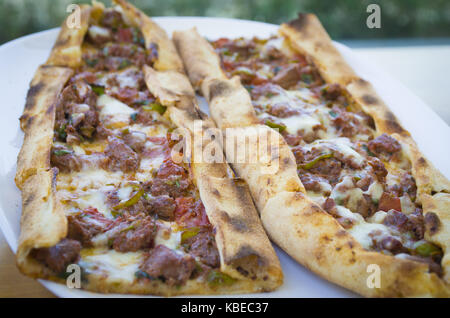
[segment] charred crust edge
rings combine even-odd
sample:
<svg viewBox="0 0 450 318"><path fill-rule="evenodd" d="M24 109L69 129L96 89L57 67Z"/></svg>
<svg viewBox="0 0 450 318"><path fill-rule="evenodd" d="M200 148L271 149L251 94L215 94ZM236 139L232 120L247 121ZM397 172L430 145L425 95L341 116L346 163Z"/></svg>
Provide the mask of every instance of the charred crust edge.
<svg viewBox="0 0 450 318"><path fill-rule="evenodd" d="M41 91L44 87L45 86L44 83L40 82L30 87L27 93L25 108L25 109L29 109L33 108L36 102L36 97Z"/></svg>
<svg viewBox="0 0 450 318"><path fill-rule="evenodd" d="M406 132L403 128L399 123L397 119L394 114L390 111L386 111L385 116L385 123L386 125L389 129L392 132L401 134Z"/></svg>
<svg viewBox="0 0 450 318"><path fill-rule="evenodd" d="M436 234L439 231L441 223L439 217L433 212L428 212L425 216L424 220L425 222L425 227L428 232L432 235Z"/></svg>
<svg viewBox="0 0 450 318"><path fill-rule="evenodd" d="M212 100L217 97L219 97L227 94L230 90L231 89L229 84L225 82L221 81L215 81L210 84L210 86L209 99Z"/></svg>
<svg viewBox="0 0 450 318"><path fill-rule="evenodd" d="M305 13L299 12L297 18L288 22L287 25L297 30L301 30L307 26L308 25L309 15L310 15L309 13Z"/></svg>

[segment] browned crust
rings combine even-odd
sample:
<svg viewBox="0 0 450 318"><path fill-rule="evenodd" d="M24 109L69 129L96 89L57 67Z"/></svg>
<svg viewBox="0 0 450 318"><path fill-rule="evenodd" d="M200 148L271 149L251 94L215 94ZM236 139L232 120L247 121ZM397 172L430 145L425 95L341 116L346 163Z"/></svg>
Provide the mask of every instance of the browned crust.
<svg viewBox="0 0 450 318"><path fill-rule="evenodd" d="M408 137L409 133L402 127L398 120L389 108L385 104L375 91L372 85L368 82L360 78L357 78L347 85L343 85L356 103L361 107L363 111L372 116L375 122L376 129L378 132L392 134L397 134ZM338 83L342 85L339 81Z"/></svg>
<svg viewBox="0 0 450 318"><path fill-rule="evenodd" d="M17 186L21 188L26 179L40 170L45 170L50 168L50 150L53 139L55 108L55 104L58 95L73 72L70 68L43 65L38 68L30 85L23 114L20 119L21 126L25 133L24 142L18 156L15 181Z"/></svg>
<svg viewBox="0 0 450 318"><path fill-rule="evenodd" d="M67 235L67 221L63 210L56 196L56 176L58 172L56 168L49 170L42 170L31 176L24 183L22 189L22 207L21 230L16 258L17 264L22 273L35 278L41 277L47 277L52 274L46 267L32 258L29 254L33 248L50 247L56 244Z"/></svg>
<svg viewBox="0 0 450 318"><path fill-rule="evenodd" d="M310 58L314 64L318 67L320 73L325 80L330 83L341 83L344 85L356 78L356 74L347 64L341 55L332 43L328 34L321 24L317 17L313 14L309 14L299 13L298 18L280 26L278 33L288 39L288 43L291 47Z"/></svg>
<svg viewBox="0 0 450 318"><path fill-rule="evenodd" d="M274 187L270 194L266 195L268 184L260 181L265 176L248 164L232 165L238 175L246 180L256 204L260 212L264 227L273 240L300 263L326 279L366 296L389 297L424 296L449 297L450 293L448 285L436 275L428 272L428 267L421 263L367 251L330 215L306 197L305 192L296 172L295 162L290 152L273 159L286 165L269 179L279 182L285 180L285 173L296 180L291 185L295 188ZM327 81L345 86L351 82L356 83L358 79L350 68L332 45L331 41L314 15L302 15L299 21L281 27L280 32L289 38L291 47L298 49L301 45L303 53L313 60ZM214 94L210 94L211 84L225 81L220 78L200 78L203 94L209 101L212 114L220 114L227 118L213 118L221 129L239 119L231 116L233 107L247 109L249 97L228 103L226 94L222 94L225 99L220 103L214 103ZM379 118L374 118L379 132L386 128L388 133L396 133L395 137L404 143L410 139L409 135L400 125L393 114L382 104L381 99L370 92L371 98L363 97L381 109ZM433 205L426 207L429 197L423 196L425 218L432 211L440 210L448 217L447 194L437 194ZM367 279L369 275L366 267L371 264L377 264L381 270L381 288L368 288ZM448 239L448 231L442 234L444 230L430 227L426 235L445 248L443 241ZM182 59L187 63L210 68L216 67L210 58L198 61L202 56L191 55ZM198 83L200 74L219 73L218 70L197 70L194 77L190 75L192 84ZM416 166L413 162L413 169L419 184L435 184L420 177ZM175 39L180 48L189 31L184 31ZM424 161L423 157L414 159L419 152L411 145L412 160ZM248 122L241 125L247 130L256 126ZM446 252L443 263L444 268L448 263L448 255ZM218 111L227 108L231 111L227 113ZM205 52L212 52L204 48L196 48ZM368 109L356 98L364 110ZM440 213L428 218L439 218ZM445 268L445 280L449 276ZM200 36L192 32L191 37ZM446 210L441 207L446 204ZM431 170L424 170L425 174Z"/></svg>
<svg viewBox="0 0 450 318"><path fill-rule="evenodd" d="M226 79L226 75L222 70L220 66L220 59L215 53L213 49L209 44L207 40L200 36L195 28L184 31L175 31L173 34L173 39L186 68L187 72L192 84L196 90L199 90L204 79L209 77L217 79Z"/></svg>
<svg viewBox="0 0 450 318"><path fill-rule="evenodd" d="M444 228L449 227L448 207L450 203L450 196L442 195L437 203L434 193L450 193L450 183L425 157L420 151L408 131L404 129L394 114L378 95L372 85L367 81L356 76L348 82L346 67L350 68L335 48L336 54L330 51L325 55L308 49L314 45L314 41L321 41L323 47L332 46L331 39L321 36L315 39L309 38L311 34L325 32L317 18L313 15L307 15L301 14L298 19L280 27L280 32L287 40L291 47L313 59L327 82L341 84L360 108L374 119L376 130L378 134L386 133L391 135L399 141L408 151L412 167L412 174L416 180L418 196L418 202L427 202L424 206L424 217L430 212L429 206L437 206L432 210L437 216L440 223L445 224ZM448 237L434 237L432 241L442 247L444 251L443 269L445 282L449 283L450 268L447 263L450 256L450 249L448 245ZM339 65L345 65L344 70L338 67L335 71L341 73L341 77L334 75L330 76L327 64L331 58L335 60L340 60ZM327 55L334 55L333 58Z"/></svg>
<svg viewBox="0 0 450 318"><path fill-rule="evenodd" d="M297 169L294 156L288 145L280 134L272 129L264 125L252 125L254 126L230 128L226 129L225 140L227 157L228 161L232 163L233 168L237 175L245 178L250 188L258 210L261 211L270 199L278 193L285 191L305 191L304 188L297 175ZM244 159L237 157L247 152L250 154ZM267 145L267 152L265 153L261 150L263 145ZM234 147L235 155L233 155L230 147Z"/></svg>
<svg viewBox="0 0 450 318"><path fill-rule="evenodd" d="M273 248L265 235L248 191L242 183L232 178L232 172L225 163L217 164L205 164L193 165L195 180L199 186L202 200L207 201L207 213L212 218L221 255L221 270L238 279L233 285L210 286L207 282L191 281L177 289L160 282L123 282L116 284L107 281L100 275L90 275L89 283L83 287L91 291L104 292L168 295L195 294L210 294L260 292L273 290L283 282L281 268ZM50 169L50 153L53 137L55 110L55 102L64 85L73 73L73 69L44 65L39 68L31 85L24 114L21 119L22 126L26 133L24 144L19 158L17 178L22 189L23 209L18 252L16 257L18 266L23 273L34 278L44 278L60 282L64 281L54 275L44 266L29 255L33 248L55 246L67 233L67 220L55 192L57 168ZM182 63L173 45L163 30L141 12L124 1L116 1L133 24L140 27L145 36L147 45L157 43L159 56L155 65L156 71L147 66L143 67L147 82L152 93L159 98L160 102L169 106L169 115L178 126L192 129L193 121L202 119L196 101L194 92L183 71ZM57 43L52 51L49 63L76 67L81 59L82 37L80 31L69 30L64 23ZM210 196L210 192L216 193L219 186L223 188L226 201ZM222 217L226 215L235 219L241 218L239 224L247 229L236 231L236 223ZM89 20L90 7L83 7L83 22ZM101 13L105 6L94 2L95 16ZM205 117L201 124L213 128L213 123ZM83 36L89 26L83 23ZM222 218L214 217L218 213ZM232 238L237 234L238 240Z"/></svg>
<svg viewBox="0 0 450 318"><path fill-rule="evenodd" d="M212 286L206 282L191 280L181 286L176 288L168 285L160 281L131 282L122 282L119 284L110 283L106 281L104 277L90 275L90 282L86 285L82 285L84 289L96 292L105 293L128 294L149 294L163 296L198 295L216 295L231 294L254 293L269 292L274 288L265 282L258 284L250 280L239 280L230 285ZM56 279L52 279L62 283L63 281Z"/></svg>
<svg viewBox="0 0 450 318"><path fill-rule="evenodd" d="M174 70L180 72L184 72L182 61L178 55L174 45L163 29L149 18L148 16L138 9L124 0L114 0L114 2L120 6L131 24L139 28L144 35L146 47L150 48L155 45L158 49L159 54L154 66L158 70Z"/></svg>
<svg viewBox="0 0 450 318"><path fill-rule="evenodd" d="M208 217L216 232L215 236L221 260L221 271L239 280L250 281L247 287L243 288L238 292L250 292L256 289L269 290L275 289L282 283L283 277L280 265L275 253L263 229L246 184L242 180L234 179L231 171L223 159L218 162L209 162L202 157L208 149L213 149L223 155L223 150L218 138L210 140L210 133L215 134L213 122L206 118L200 118L197 112L198 107L193 90L185 74L169 71L156 71L149 67L144 67L145 78L148 87L161 103L168 107L167 111L172 121L180 128L185 128L183 135L189 135L192 145L190 159L194 180L197 186Z"/></svg>
<svg viewBox="0 0 450 318"><path fill-rule="evenodd" d="M72 67L77 67L81 65L82 59L81 45L88 28L89 20L91 9L90 5L80 5L80 27L69 28L68 22L71 17L70 15L63 23L57 39L53 47L50 55L46 63L48 65Z"/></svg>
<svg viewBox="0 0 450 318"><path fill-rule="evenodd" d="M147 85L150 91L154 96L158 96L158 98L163 105L173 106L181 100L182 96L191 98L195 98L195 93L190 84L189 81L184 74L173 70L163 71L157 71L145 64L143 69Z"/></svg>
<svg viewBox="0 0 450 318"><path fill-rule="evenodd" d="M232 277L239 279L253 281L255 285L259 285L268 290L273 290L282 284L283 276L279 262L269 240L262 227L245 181L239 179L219 178L203 175L197 178L197 184L209 218L216 230L216 241L221 255L221 270Z"/></svg>
<svg viewBox="0 0 450 318"><path fill-rule="evenodd" d="M282 192L270 200L261 213L261 217L266 230L274 241L300 263L324 278L365 296L372 297L449 297L450 293L447 286L436 274L428 272L428 265L403 259L396 258L379 253L366 251L348 232L343 229L337 221L302 193ZM369 288L367 284L370 274L367 270L370 264L377 264L380 269L380 288Z"/></svg>
<svg viewBox="0 0 450 318"><path fill-rule="evenodd" d="M424 157L411 137L409 132L404 129L396 117L378 95L370 83L354 75L350 77L347 69L351 69L336 49L332 51L326 50L325 54L310 49L317 45L324 47L333 46L330 37L320 36L314 39L312 35L319 33L326 32L321 25L319 20L312 14L300 14L299 18L287 24L283 24L280 28L280 34L284 36L293 49L305 54L314 61L324 79L329 83L337 83L346 88L350 96L364 112L372 116L378 134L386 133L391 135L399 141L408 151L412 167L412 174L415 178L418 189L418 201L423 203L423 211L425 218L431 210L446 230L450 227L448 214L450 202L450 197L446 195L436 197L431 194L440 192L449 193L450 185L448 180ZM448 290L450 266L449 265L450 251L449 247L448 234L431 235L427 229L426 237L443 248L444 252L444 258L442 262L444 273L444 280L447 284L442 285ZM410 282L410 289L415 288L419 290L425 283L413 278ZM337 66L330 75L329 60L334 60ZM430 289L430 295L438 294L439 289Z"/></svg>
<svg viewBox="0 0 450 318"><path fill-rule="evenodd" d="M212 118L216 121L217 125L223 129L228 128L249 126L258 124L259 122L247 91L241 84L238 75L230 80L226 79L219 79L210 77L205 79L203 82L201 91L205 94L205 98L210 102L210 110ZM238 105L241 107L230 107L230 105Z"/></svg>

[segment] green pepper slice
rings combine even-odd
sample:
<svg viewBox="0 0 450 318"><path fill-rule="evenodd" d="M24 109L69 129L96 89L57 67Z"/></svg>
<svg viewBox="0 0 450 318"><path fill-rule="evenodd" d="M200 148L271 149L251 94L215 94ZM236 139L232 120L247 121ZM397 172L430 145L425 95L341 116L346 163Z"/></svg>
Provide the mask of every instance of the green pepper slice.
<svg viewBox="0 0 450 318"><path fill-rule="evenodd" d="M167 107L157 103L152 103L149 105L144 105L142 108L146 111L155 111L162 115L163 115L167 108Z"/></svg>
<svg viewBox="0 0 450 318"><path fill-rule="evenodd" d="M127 59L123 59L125 60L122 60L118 68L120 70L121 70L131 65L132 63Z"/></svg>
<svg viewBox="0 0 450 318"><path fill-rule="evenodd" d="M144 193L144 190L142 186L138 185L132 185L133 188L137 189L136 193L133 195L127 200L125 200L113 207L113 210L117 211L118 210L131 206L137 203L141 197Z"/></svg>
<svg viewBox="0 0 450 318"><path fill-rule="evenodd" d="M320 161L328 158L332 158L333 157L333 153L326 153L321 155L320 155L315 158L312 160L303 164L299 164L298 167L302 168L307 170L310 169Z"/></svg>
<svg viewBox="0 0 450 318"><path fill-rule="evenodd" d="M193 228L188 228L183 231L181 235L181 244L185 243L188 239L193 237L197 235L200 231L200 228L198 227L191 227Z"/></svg>
<svg viewBox="0 0 450 318"><path fill-rule="evenodd" d="M57 131L59 138L64 139L62 140L66 139L67 135L66 130L65 132L66 128L66 123L63 123L57 130Z"/></svg>
<svg viewBox="0 0 450 318"><path fill-rule="evenodd" d="M230 285L234 283L235 279L228 275L218 271L214 270L211 270L208 275L207 280L210 286L213 287L221 285Z"/></svg>
<svg viewBox="0 0 450 318"><path fill-rule="evenodd" d="M266 119L265 122L265 124L271 128L276 129L280 130L278 131L280 132L284 131L286 128L286 126L285 125L276 123L268 119Z"/></svg>
<svg viewBox="0 0 450 318"><path fill-rule="evenodd" d="M96 94L100 96L101 95L105 94L105 87L100 85L94 84L90 84L90 85L92 89Z"/></svg>
<svg viewBox="0 0 450 318"><path fill-rule="evenodd" d="M414 244L413 248L416 253L421 256L426 257L441 253L440 252L440 249L435 245L431 243L424 241L419 241Z"/></svg>
<svg viewBox="0 0 450 318"><path fill-rule="evenodd" d="M255 76L255 73L250 69L246 67L238 67L237 69L232 72L233 77L235 75L240 75Z"/></svg>
<svg viewBox="0 0 450 318"><path fill-rule="evenodd" d="M59 150L54 150L53 153L57 156L62 156L68 154L72 154L73 152L69 150L63 149L57 149Z"/></svg>

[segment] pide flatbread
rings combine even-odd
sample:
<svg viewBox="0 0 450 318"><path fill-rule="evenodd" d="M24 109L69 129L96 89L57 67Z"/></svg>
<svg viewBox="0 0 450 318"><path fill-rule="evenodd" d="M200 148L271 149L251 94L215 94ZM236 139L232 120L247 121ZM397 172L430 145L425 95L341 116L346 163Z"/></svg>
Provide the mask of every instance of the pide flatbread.
<svg viewBox="0 0 450 318"><path fill-rule="evenodd" d="M22 191L22 216L17 261L18 268L26 275L65 283L65 278L79 269L81 288L102 293L127 293L165 295L243 293L272 291L282 284L283 277L278 259L263 229L246 183L237 177L225 162L202 161L200 154L211 147L223 154L221 144L208 133L215 128L214 123L199 111L195 95L174 45L163 30L139 10L122 0L117 0L115 8L106 8L95 0L92 6L81 5L80 27L74 28L64 23L47 63L39 67L30 86L21 125L26 137L18 159L16 184ZM198 140L191 144L185 140ZM197 131L196 126L205 128Z"/></svg>
<svg viewBox="0 0 450 318"><path fill-rule="evenodd" d="M213 120L223 131L226 154L235 172L247 182L266 231L272 240L301 264L328 280L365 296L375 297L450 296L450 231L450 183L421 153L407 131L401 125L370 84L356 75L336 49L317 18L311 14L300 14L298 19L280 26L279 35L266 39L223 38L210 42L200 36L195 29L174 32L174 41L193 86L204 95L208 102ZM262 140L252 137L263 126L279 135L268 146L277 153L268 161L236 162L227 150L227 144L232 135L239 134L257 143ZM279 167L269 173L264 171L273 166ZM246 144L238 142L237 147L245 148Z"/></svg>

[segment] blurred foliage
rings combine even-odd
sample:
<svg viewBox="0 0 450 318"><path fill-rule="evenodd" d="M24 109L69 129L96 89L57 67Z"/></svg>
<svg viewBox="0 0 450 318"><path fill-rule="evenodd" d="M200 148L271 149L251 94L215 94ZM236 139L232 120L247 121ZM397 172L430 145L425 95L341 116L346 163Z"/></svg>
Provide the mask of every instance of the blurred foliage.
<svg viewBox="0 0 450 318"><path fill-rule="evenodd" d="M129 0L151 16L210 16L227 17L263 21L277 24L295 18L297 12L313 12L317 14L327 30L333 38L348 39L356 38L361 39L411 37L450 37L450 0L293 0ZM0 44L26 34L58 26L67 14L66 8L69 3L85 3L90 1L70 0L0 0ZM366 21L368 14L365 9L369 3L378 3L381 8L381 29L370 29L366 27ZM104 3L110 4L109 0Z"/></svg>

